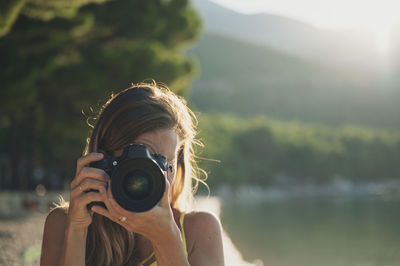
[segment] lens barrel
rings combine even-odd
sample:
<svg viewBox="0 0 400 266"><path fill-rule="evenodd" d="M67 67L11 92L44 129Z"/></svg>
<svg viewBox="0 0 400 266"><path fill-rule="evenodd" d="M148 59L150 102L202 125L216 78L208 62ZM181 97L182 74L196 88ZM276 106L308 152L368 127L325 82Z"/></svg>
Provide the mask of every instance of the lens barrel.
<svg viewBox="0 0 400 266"><path fill-rule="evenodd" d="M163 172L156 162L149 158L133 158L125 160L118 165L112 174L111 183L111 191L116 201L125 209L135 212L142 212L147 211L154 207L161 199L165 190L165 178Z"/></svg>

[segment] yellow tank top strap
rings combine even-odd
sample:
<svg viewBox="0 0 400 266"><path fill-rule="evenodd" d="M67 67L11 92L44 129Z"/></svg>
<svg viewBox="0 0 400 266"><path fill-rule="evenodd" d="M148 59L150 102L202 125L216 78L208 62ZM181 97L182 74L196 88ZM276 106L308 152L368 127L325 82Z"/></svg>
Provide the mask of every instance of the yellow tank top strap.
<svg viewBox="0 0 400 266"><path fill-rule="evenodd" d="M145 265L147 261L148 262L153 256L154 254L154 250L149 256L140 263L140 265ZM155 264L150 264L153 265Z"/></svg>
<svg viewBox="0 0 400 266"><path fill-rule="evenodd" d="M180 216L179 222L180 226L181 236L183 242L184 250L186 257L188 257L186 242L186 239L184 229L184 217L186 213L184 212L182 212ZM147 262L153 257L154 253L154 250L146 259L142 261L140 265L146 265ZM157 262L155 261L148 266L157 266Z"/></svg>
<svg viewBox="0 0 400 266"><path fill-rule="evenodd" d="M186 257L188 257L186 242L185 234L184 229L184 225L183 227L184 221L184 217L186 213L184 212L182 212L180 218L180 225L181 237L183 242L184 250Z"/></svg>

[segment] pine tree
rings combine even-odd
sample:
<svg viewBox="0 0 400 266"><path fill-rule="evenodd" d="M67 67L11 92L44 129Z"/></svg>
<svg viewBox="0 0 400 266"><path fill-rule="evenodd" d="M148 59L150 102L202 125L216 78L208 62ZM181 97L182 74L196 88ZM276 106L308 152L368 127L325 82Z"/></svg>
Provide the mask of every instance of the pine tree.
<svg viewBox="0 0 400 266"><path fill-rule="evenodd" d="M59 179L50 176L71 175L76 158L80 156L87 136L88 129L81 111L88 112L91 107L98 108L99 101L124 88L129 86L131 82L135 83L150 79L163 82L179 94L184 95L195 72L195 65L191 59L184 56L182 52L186 45L194 40L200 29L200 20L187 0L123 0L107 1L91 0L74 1L28 0L17 7L16 1L9 1L8 11L2 7L0 19L0 29L4 33L0 40L0 146L0 188L23 189L31 188L44 180L32 178L35 169L43 169L48 184Z"/></svg>

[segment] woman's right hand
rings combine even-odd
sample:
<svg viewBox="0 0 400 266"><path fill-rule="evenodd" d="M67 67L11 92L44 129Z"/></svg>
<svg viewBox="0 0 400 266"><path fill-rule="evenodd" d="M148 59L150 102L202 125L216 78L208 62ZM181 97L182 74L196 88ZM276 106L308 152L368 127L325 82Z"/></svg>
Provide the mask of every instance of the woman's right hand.
<svg viewBox="0 0 400 266"><path fill-rule="evenodd" d="M90 153L77 160L76 174L70 185L70 200L68 214L68 226L69 226L75 229L85 229L92 223L92 211L88 211L87 205L92 202L97 201L104 201L106 195L107 181L109 180L109 176L104 170L86 166L92 162L101 160L104 155L100 153ZM89 190L96 190L100 192L91 191Z"/></svg>

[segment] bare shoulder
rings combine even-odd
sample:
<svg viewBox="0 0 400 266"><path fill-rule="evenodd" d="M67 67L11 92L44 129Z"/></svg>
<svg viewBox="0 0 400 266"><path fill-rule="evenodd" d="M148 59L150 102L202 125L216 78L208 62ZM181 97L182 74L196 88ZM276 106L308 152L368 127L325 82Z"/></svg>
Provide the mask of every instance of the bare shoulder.
<svg viewBox="0 0 400 266"><path fill-rule="evenodd" d="M208 212L200 211L195 211L193 212L187 213L185 216L185 225L184 223L185 230L189 230L192 233L199 233L203 234L206 229L206 231L211 230L220 230L221 225L218 217L212 213Z"/></svg>
<svg viewBox="0 0 400 266"><path fill-rule="evenodd" d="M202 211L200 212L191 212L185 215L184 225L185 233L187 240L187 246L189 255L190 265L224 265L222 241L222 231L220 222L218 217L211 213Z"/></svg>
<svg viewBox="0 0 400 266"><path fill-rule="evenodd" d="M63 207L57 207L53 209L52 209L48 215L45 222L45 230L53 230L57 228L65 228L65 226L67 222L67 212L68 212L67 208Z"/></svg>
<svg viewBox="0 0 400 266"><path fill-rule="evenodd" d="M65 220L67 216L68 212L68 208L66 207L55 207L57 208L53 208L48 215L46 220Z"/></svg>
<svg viewBox="0 0 400 266"><path fill-rule="evenodd" d="M42 248L41 261L41 265L54 265L57 258L60 253L64 238L65 229L67 225L67 208L58 207L50 211L47 217L45 222L43 235Z"/></svg>
<svg viewBox="0 0 400 266"><path fill-rule="evenodd" d="M67 218L68 208L64 207L57 207L53 209L52 209L48 215L45 222L44 229L44 233L43 240L45 240L45 238L50 238L54 241L54 235L56 240L61 236L63 241L64 232L67 225Z"/></svg>

